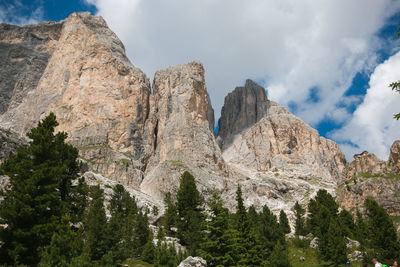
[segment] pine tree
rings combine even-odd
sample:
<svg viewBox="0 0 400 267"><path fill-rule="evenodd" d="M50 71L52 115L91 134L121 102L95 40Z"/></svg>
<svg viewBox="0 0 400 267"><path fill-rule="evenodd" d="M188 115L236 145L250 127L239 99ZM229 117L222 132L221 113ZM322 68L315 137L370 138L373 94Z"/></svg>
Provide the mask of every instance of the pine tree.
<svg viewBox="0 0 400 267"><path fill-rule="evenodd" d="M308 211L309 213L307 223L307 228L315 235L317 235L317 231L318 233L320 227L319 222L317 216L321 208L324 207L326 208L330 216L336 218L337 216L338 210L338 206L334 199L326 190L323 189L318 191L316 196L315 198L310 200L308 207Z"/></svg>
<svg viewBox="0 0 400 267"><path fill-rule="evenodd" d="M172 229L176 224L178 219L177 210L176 206L173 200L172 196L170 192L167 192L164 199L164 203L165 205L166 211L162 220L162 225L163 225L167 235L170 236L174 236L177 234Z"/></svg>
<svg viewBox="0 0 400 267"><path fill-rule="evenodd" d="M271 212L267 205L264 205L262 212L260 214L260 219L259 223L258 230L259 235L258 236L263 248L263 253L267 258L271 254L274 247L278 242L278 241L282 244L284 244L285 240L283 232L281 232L276 216Z"/></svg>
<svg viewBox="0 0 400 267"><path fill-rule="evenodd" d="M177 222L178 236L182 244L186 246L190 255L195 255L203 238L203 229L204 225L203 223L204 217L202 210L203 199L196 187L194 177L189 173L185 171L181 177L180 185L177 194L177 209L179 217Z"/></svg>
<svg viewBox="0 0 400 267"><path fill-rule="evenodd" d="M50 244L42 255L41 261L38 266L68 266L72 258L78 257L82 252L83 245L83 241L80 230L77 232L73 231L69 223L70 219L69 215L62 216L62 221L57 228L57 232L53 236Z"/></svg>
<svg viewBox="0 0 400 267"><path fill-rule="evenodd" d="M206 260L208 265L211 266L224 265L225 259L225 255L229 252L228 245L233 242L229 240L229 235L226 234L228 230L229 226L229 213L227 209L223 207L223 202L222 200L216 191L214 191L210 200L209 206L211 214L209 220L207 224L207 234L204 240L201 244L198 253L200 256Z"/></svg>
<svg viewBox="0 0 400 267"><path fill-rule="evenodd" d="M146 244L153 239L150 231L147 213L144 213L140 210L138 214L137 213L136 223L134 231L134 238L135 256L139 259L142 255L143 251Z"/></svg>
<svg viewBox="0 0 400 267"><path fill-rule="evenodd" d="M262 266L262 247L258 242L255 235L254 231L252 231L249 220L248 215L244 206L241 187L238 183L236 195L237 207L237 211L235 215L236 223L235 229L238 234L237 242L235 250L240 254L237 255L238 259L237 264L247 266Z"/></svg>
<svg viewBox="0 0 400 267"><path fill-rule="evenodd" d="M370 246L375 249L378 257L383 260L388 260L392 261L400 256L400 246L396 230L394 226L392 221L386 211L381 207L378 204L374 199L368 198L365 203L366 212L368 219L367 223L371 230L369 239L371 240Z"/></svg>
<svg viewBox="0 0 400 267"><path fill-rule="evenodd" d="M107 242L107 220L104 205L104 193L102 189L98 186L94 186L90 188L90 194L91 200L88 211L84 220L84 226L86 242L85 243L85 250L88 254L91 260L95 261L99 261L102 257L108 251Z"/></svg>
<svg viewBox="0 0 400 267"><path fill-rule="evenodd" d="M273 250L269 258L269 262L268 266L275 267L291 267L290 260L289 262L288 252L285 246L284 246L278 241Z"/></svg>
<svg viewBox="0 0 400 267"><path fill-rule="evenodd" d="M339 214L339 220L340 226L345 236L349 237L350 238L354 238L355 229L355 225L353 217L348 211L343 209Z"/></svg>
<svg viewBox="0 0 400 267"><path fill-rule="evenodd" d="M304 217L305 211L300 204L296 201L294 208L295 216L296 216L295 225L295 234L298 235L306 235L307 233L307 232L305 228L305 221Z"/></svg>
<svg viewBox="0 0 400 267"><path fill-rule="evenodd" d="M282 210L280 212L279 221L279 225L282 232L286 234L291 232L291 230L286 213Z"/></svg>
<svg viewBox="0 0 400 267"><path fill-rule="evenodd" d="M16 154L12 156L1 165L1 174L6 175L10 178L10 189L1 192L1 196L5 198L0 204L0 223L8 226L0 229L0 239L3 243L0 254L0 264L23 264L36 265L39 261L39 253L50 243L52 235L56 229L62 215L70 209L71 185L77 176L79 166L77 162L78 150L65 142L67 134L63 132L54 134L55 128L58 124L53 112L39 123L37 127L30 130L27 135L31 140L28 146L20 147Z"/></svg>
<svg viewBox="0 0 400 267"><path fill-rule="evenodd" d="M331 218L329 225L329 228L327 234L327 243L325 259L329 260L338 266L339 266L345 262L347 258L347 250L345 241L342 230L339 223L335 219Z"/></svg>

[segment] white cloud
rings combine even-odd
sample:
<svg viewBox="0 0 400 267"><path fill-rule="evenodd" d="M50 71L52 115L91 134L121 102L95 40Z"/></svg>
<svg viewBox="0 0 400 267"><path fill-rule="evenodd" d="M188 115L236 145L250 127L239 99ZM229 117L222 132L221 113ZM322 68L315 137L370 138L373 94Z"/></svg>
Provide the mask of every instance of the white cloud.
<svg viewBox="0 0 400 267"><path fill-rule="evenodd" d="M400 2L391 0L316 1L312 0L295 1L261 0L244 1L238 0L206 0L200 1L172 0L168 1L160 0L86 0L97 7L99 15L103 16L109 25L123 41L133 64L145 71L151 78L157 69L198 59L204 63L206 71L206 80L217 118L226 94L249 78L265 80L271 99L285 105L292 101L299 106L297 114L310 124L314 125L327 115L332 113L357 72L375 65L375 51L382 44L374 35L384 24L386 19L399 10ZM320 103L306 103L310 91L310 87L319 87Z"/></svg>
<svg viewBox="0 0 400 267"><path fill-rule="evenodd" d="M43 20L43 7L39 6L31 12L27 14L21 15L21 11L25 10L24 6L19 0L14 0L13 3L6 3L0 6L0 22L18 25L34 24L39 22Z"/></svg>
<svg viewBox="0 0 400 267"><path fill-rule="evenodd" d="M345 152L348 159L352 159L353 154L366 150L374 153L382 159L387 160L389 152L389 148L393 141L400 138L400 121L393 120L393 114L400 112L400 95L390 89L388 85L392 82L400 80L400 52L398 52L380 65L378 65L370 77L369 88L362 104L356 109L351 120L339 130L333 132L331 136L333 139L347 143L346 145L340 145L342 150ZM350 142L358 146L359 148L348 144Z"/></svg>

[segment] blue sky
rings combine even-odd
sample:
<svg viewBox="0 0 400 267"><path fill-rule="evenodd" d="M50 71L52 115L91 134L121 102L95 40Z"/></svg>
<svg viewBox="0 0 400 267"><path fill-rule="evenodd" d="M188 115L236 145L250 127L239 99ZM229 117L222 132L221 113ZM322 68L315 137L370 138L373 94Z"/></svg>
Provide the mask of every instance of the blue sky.
<svg viewBox="0 0 400 267"><path fill-rule="evenodd" d="M318 130L320 134L337 142L350 161L353 154L366 150L375 153L381 158L386 159L391 143L396 139L400 139L400 123L393 120L391 115L400 109L400 95L393 94L387 86L393 80L400 80L400 73L397 68L399 59L397 47L400 43L395 33L400 23L400 2L393 0L316 1L312 0L290 1L258 0L244 2L239 0L207 0L194 2L182 0L72 0L68 1L42 0L20 1L0 0L0 21L16 24L33 23L44 20L62 20L75 11L87 11L104 17L110 27L124 43L128 57L151 78L157 69L194 60L202 61L206 70L206 79L217 120L226 94L244 83L247 78L253 79L266 88L269 98L287 107L293 113Z"/></svg>

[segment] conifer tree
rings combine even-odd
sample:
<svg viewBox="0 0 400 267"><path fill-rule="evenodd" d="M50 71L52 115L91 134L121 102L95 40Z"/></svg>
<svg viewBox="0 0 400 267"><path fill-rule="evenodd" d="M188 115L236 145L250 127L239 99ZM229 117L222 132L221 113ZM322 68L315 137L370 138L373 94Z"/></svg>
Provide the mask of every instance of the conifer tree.
<svg viewBox="0 0 400 267"><path fill-rule="evenodd" d="M295 234L298 235L303 235L307 234L307 232L305 226L305 218L304 220L305 209L303 209L301 205L296 201L294 208L295 216L296 216L295 225Z"/></svg>
<svg viewBox="0 0 400 267"><path fill-rule="evenodd" d="M355 229L355 225L353 217L347 210L343 209L339 214L339 220L340 226L345 236L349 237L350 238L354 238Z"/></svg>
<svg viewBox="0 0 400 267"><path fill-rule="evenodd" d="M285 234L290 233L291 231L291 230L286 213L282 210L280 212L279 220L279 224L281 231Z"/></svg>
<svg viewBox="0 0 400 267"><path fill-rule="evenodd" d="M8 226L0 228L0 241L3 242L0 254L0 264L23 264L36 265L39 261L39 252L50 243L51 237L56 229L62 215L68 211L70 207L71 187L72 183L78 176L77 149L66 143L67 133L61 132L54 134L55 127L58 125L55 115L52 113L39 123L37 127L30 130L27 135L31 140L28 146L19 147L16 154L12 156L1 165L1 174L6 175L10 178L10 189L1 192L1 196L5 199L0 203L0 223Z"/></svg>
<svg viewBox="0 0 400 267"><path fill-rule="evenodd" d="M38 266L68 266L72 258L78 257L82 252L83 244L83 240L80 231L76 232L72 230L69 223L70 219L69 215L64 215L60 224L58 225L56 233L52 237L51 243L46 249L42 255L41 261Z"/></svg>
<svg viewBox="0 0 400 267"><path fill-rule="evenodd" d="M177 234L171 229L175 226L176 226L178 214L177 216L177 209L172 196L170 192L167 192L164 199L164 203L166 208L166 211L162 220L162 223L164 227L167 236L174 236Z"/></svg>
<svg viewBox="0 0 400 267"><path fill-rule="evenodd" d="M268 266L275 267L291 267L292 265L290 263L288 255L288 252L285 246L284 246L278 241L273 250L269 258L269 262Z"/></svg>
<svg viewBox="0 0 400 267"><path fill-rule="evenodd" d="M285 241L284 234L280 230L279 224L278 224L276 216L271 212L267 205L264 205L262 212L260 214L260 223L258 227L259 239L262 245L263 249L263 254L267 256L267 257L271 254L274 247L279 241L282 245Z"/></svg>
<svg viewBox="0 0 400 267"><path fill-rule="evenodd" d="M369 239L371 240L370 246L375 250L376 254L380 259L385 260L383 259L392 261L400 256L400 246L396 230L394 226L392 221L386 211L381 207L378 204L374 199L368 198L365 203L366 212L368 219L367 223L371 230Z"/></svg>
<svg viewBox="0 0 400 267"><path fill-rule="evenodd" d="M137 213L136 223L134 231L134 242L133 244L135 248L135 256L139 258L141 257L145 246L150 240L151 242L153 238L150 231L147 213L144 213L140 210L138 214Z"/></svg>
<svg viewBox="0 0 400 267"><path fill-rule="evenodd" d="M325 259L329 260L338 266L344 263L347 259L347 250L345 241L342 230L339 223L333 218L332 217L329 224L329 228L327 234L327 245Z"/></svg>
<svg viewBox="0 0 400 267"><path fill-rule="evenodd" d="M180 185L177 194L177 209L179 217L177 222L178 236L182 244L186 246L190 255L195 255L203 238L203 223L204 217L202 210L203 199L196 187L194 177L189 172L185 171L181 177Z"/></svg>
<svg viewBox="0 0 400 267"><path fill-rule="evenodd" d="M241 187L238 183L236 195L237 207L237 211L235 215L236 223L235 229L238 233L237 244L235 250L239 252L238 256L239 260L236 264L247 266L262 266L262 249L261 245L257 242L255 234L251 229L249 220L248 215L244 206Z"/></svg>
<svg viewBox="0 0 400 267"><path fill-rule="evenodd" d="M99 261L102 257L108 250L107 243L108 239L107 234L107 220L104 205L104 193L102 189L97 185L90 188L90 194L91 200L88 211L84 220L85 242L86 240L84 249L92 261Z"/></svg>

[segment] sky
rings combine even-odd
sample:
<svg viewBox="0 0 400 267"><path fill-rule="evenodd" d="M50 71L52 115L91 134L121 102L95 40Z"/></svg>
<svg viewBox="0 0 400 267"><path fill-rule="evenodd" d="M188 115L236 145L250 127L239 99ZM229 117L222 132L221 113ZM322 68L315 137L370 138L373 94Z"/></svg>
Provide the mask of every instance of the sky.
<svg viewBox="0 0 400 267"><path fill-rule="evenodd" d="M400 1L392 0L249 0L205 0L199 1L177 0L73 0L66 1L50 0L0 0L0 21L20 25L47 20L62 20L75 11L89 11L95 15L101 15L125 45L127 54L132 63L144 71L150 79L158 69L199 59L204 65L206 72L206 82L217 120L226 95L236 87L244 85L245 80L250 78L266 88L269 99L287 107L293 113L318 130L321 135L337 142L349 161L355 154L366 150L387 161L390 147L394 140L400 139L400 121L393 120L393 114L400 112L400 95L392 91L388 85L392 82L400 80L400 40L396 35L400 20Z"/></svg>

